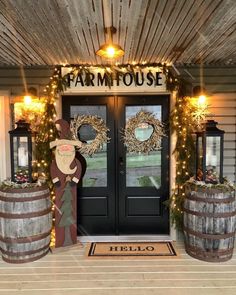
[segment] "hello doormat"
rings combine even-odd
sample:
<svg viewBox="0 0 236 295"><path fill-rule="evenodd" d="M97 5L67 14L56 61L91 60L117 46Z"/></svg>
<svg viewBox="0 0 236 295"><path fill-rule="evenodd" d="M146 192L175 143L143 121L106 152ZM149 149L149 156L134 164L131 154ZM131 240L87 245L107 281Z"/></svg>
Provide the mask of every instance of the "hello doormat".
<svg viewBox="0 0 236 295"><path fill-rule="evenodd" d="M99 257L103 258L108 257L147 257L166 258L177 257L177 253L172 243L170 242L94 242L90 243L87 249L87 257Z"/></svg>

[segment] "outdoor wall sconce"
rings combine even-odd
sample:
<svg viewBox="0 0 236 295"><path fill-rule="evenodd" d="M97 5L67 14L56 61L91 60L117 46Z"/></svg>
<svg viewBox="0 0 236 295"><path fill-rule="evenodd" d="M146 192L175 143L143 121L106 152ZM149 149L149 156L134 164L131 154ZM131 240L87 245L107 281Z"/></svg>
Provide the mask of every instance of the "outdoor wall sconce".
<svg viewBox="0 0 236 295"><path fill-rule="evenodd" d="M117 30L116 29L114 26L105 28L105 33L108 34L108 43L106 43L100 46L99 50L95 51L98 56L110 59L114 59L122 57L124 55L124 51L121 47L121 46L117 44L113 44L113 34L115 34Z"/></svg>
<svg viewBox="0 0 236 295"><path fill-rule="evenodd" d="M196 176L197 180L215 184L223 182L223 151L224 131L217 128L216 126L218 123L213 120L208 120L205 125L204 132L196 132Z"/></svg>
<svg viewBox="0 0 236 295"><path fill-rule="evenodd" d="M205 88L200 86L195 86L193 89L193 94L192 96L197 99L197 105L200 107L202 107L206 105L206 103L207 97Z"/></svg>
<svg viewBox="0 0 236 295"><path fill-rule="evenodd" d="M19 183L32 182L32 146L34 141L34 137L32 132L29 127L31 125L23 120L20 120L16 123L17 127L13 130L9 131L10 137L10 143L11 165L11 181Z"/></svg>
<svg viewBox="0 0 236 295"><path fill-rule="evenodd" d="M33 87L31 87L28 89L29 90L25 92L24 99L24 104L26 105L30 105L32 102L32 100L37 98L38 100L37 89Z"/></svg>

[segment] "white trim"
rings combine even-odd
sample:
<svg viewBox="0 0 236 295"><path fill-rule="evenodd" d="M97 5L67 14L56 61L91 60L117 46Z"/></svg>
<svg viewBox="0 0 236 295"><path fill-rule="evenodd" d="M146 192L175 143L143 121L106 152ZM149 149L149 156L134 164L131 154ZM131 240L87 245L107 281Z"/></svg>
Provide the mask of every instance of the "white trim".
<svg viewBox="0 0 236 295"><path fill-rule="evenodd" d="M171 92L168 91L154 92L141 91L137 92L132 91L128 92L129 91L123 92L118 91L116 92L103 92L89 91L87 92L64 92L61 94L61 98L63 96L121 96L128 95L132 96L137 95L155 95L155 94L159 96L160 95L171 95Z"/></svg>
<svg viewBox="0 0 236 295"><path fill-rule="evenodd" d="M9 133L8 133L11 128L10 115L10 95L9 91L0 91L0 144L0 182L10 176L10 146Z"/></svg>
<svg viewBox="0 0 236 295"><path fill-rule="evenodd" d="M62 98L61 94L57 96L59 97L58 98L55 102L55 107L57 116L56 119L61 119L62 117Z"/></svg>
<svg viewBox="0 0 236 295"><path fill-rule="evenodd" d="M177 139L176 134L170 134L170 162L169 160L170 165L169 169L170 177L170 184L169 189L170 197L171 197L173 190L175 186L176 168L176 161L174 156L173 155L174 150L176 145L176 141ZM170 221L170 235L173 240L177 240L177 230L175 227L171 225L171 219ZM170 97L170 114L173 109L175 105L176 99L176 92L174 92Z"/></svg>
<svg viewBox="0 0 236 295"><path fill-rule="evenodd" d="M172 241L173 239L168 235L122 235L118 235L116 236L79 236L78 235L77 240L82 243L87 242L145 242L151 242L158 241L156 242L165 241Z"/></svg>

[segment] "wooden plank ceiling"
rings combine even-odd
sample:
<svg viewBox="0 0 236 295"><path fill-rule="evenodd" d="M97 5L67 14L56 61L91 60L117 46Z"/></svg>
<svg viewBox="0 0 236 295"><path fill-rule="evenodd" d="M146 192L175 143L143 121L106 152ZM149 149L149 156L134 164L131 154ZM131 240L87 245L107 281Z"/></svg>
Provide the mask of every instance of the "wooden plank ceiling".
<svg viewBox="0 0 236 295"><path fill-rule="evenodd" d="M82 63L97 64L108 62L95 55L95 51L106 41L107 37L103 29L112 25L117 28L117 32L113 37L113 42L122 46L125 51L124 57L117 61L121 63L164 62L178 65L183 64L199 64L236 65L236 0L0 0L0 66L23 65L29 66L38 65L78 64Z"/></svg>

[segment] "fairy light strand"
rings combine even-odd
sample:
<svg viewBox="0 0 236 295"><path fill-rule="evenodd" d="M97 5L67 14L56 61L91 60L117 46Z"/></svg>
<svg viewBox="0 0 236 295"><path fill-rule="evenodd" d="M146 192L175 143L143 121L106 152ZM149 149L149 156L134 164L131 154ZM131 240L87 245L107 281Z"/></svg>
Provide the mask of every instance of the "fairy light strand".
<svg viewBox="0 0 236 295"><path fill-rule="evenodd" d="M176 103L171 115L171 130L176 133L177 142L176 143L176 147L174 152L176 160L176 172L175 187L172 195L170 199L171 209L171 217L172 221L176 226L177 228L181 229L183 220L183 204L185 197L185 190L184 183L194 174L195 152L195 146L193 134L199 129L199 119L192 115L198 111L196 107L192 102L192 98L185 96L178 96L176 102ZM203 114L201 119L205 118Z"/></svg>
<svg viewBox="0 0 236 295"><path fill-rule="evenodd" d="M168 65L157 63L143 63L139 64L135 62L131 64L99 65L91 65L87 64L77 65L67 65L68 70L68 74L62 77L61 74L61 66L57 66L54 71L47 86L45 87L44 91L47 96L45 112L44 116L42 116L41 131L39 138L44 144L44 154L38 158L37 165L45 172L43 172L46 178L50 179L49 172L49 164L51 160L51 152L49 148L49 142L55 139L57 135L57 132L53 123L56 117L56 111L55 107L58 94L67 88L67 75L71 75L75 76L79 73L87 75L96 70L107 72L111 75L118 73L121 75L127 72L133 73L149 67L154 68L158 67L164 74L166 78L166 87L169 92L176 91L178 92L176 104L171 115L171 126L172 132L176 132L177 136L177 142L175 151L176 163L176 185L170 200L171 204L171 216L172 220L177 226L181 223L182 215L182 205L185 195L183 183L190 177L193 170L192 165L194 162L193 158L194 148L194 143L192 135L196 126L196 123L192 115L193 107L191 106L189 97L184 97L180 92L180 80L174 76ZM196 113L195 119L200 116ZM56 197L52 194L52 199Z"/></svg>

